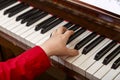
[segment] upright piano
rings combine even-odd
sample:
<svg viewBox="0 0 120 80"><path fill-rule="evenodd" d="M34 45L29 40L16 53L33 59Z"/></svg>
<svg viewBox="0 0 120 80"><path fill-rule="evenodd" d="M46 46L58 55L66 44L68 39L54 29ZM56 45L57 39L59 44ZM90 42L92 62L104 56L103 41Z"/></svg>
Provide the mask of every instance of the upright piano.
<svg viewBox="0 0 120 80"><path fill-rule="evenodd" d="M59 27L63 26L70 30L74 30L75 33L70 37L66 46L70 48L74 48L78 50L79 50L79 55L78 55L74 57L64 56L65 57L52 56L51 59L53 62L53 64L59 64L66 68L68 72L71 71L75 72L75 75L73 72L73 77L77 79L78 80L82 80L78 77L81 76L86 77L83 79L96 80L120 80L120 43L119 45L120 37L120 0L19 0L21 1L13 0L0 0L0 44L4 44L2 38L23 49L26 50L36 45L40 45L48 39L49 39L51 32ZM14 54L17 55L19 54Z"/></svg>

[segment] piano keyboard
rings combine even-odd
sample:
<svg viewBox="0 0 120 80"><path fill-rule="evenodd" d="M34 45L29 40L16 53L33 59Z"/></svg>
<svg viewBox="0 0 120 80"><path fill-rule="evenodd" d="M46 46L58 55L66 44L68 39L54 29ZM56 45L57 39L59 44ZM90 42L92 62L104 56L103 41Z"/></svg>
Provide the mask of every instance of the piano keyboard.
<svg viewBox="0 0 120 80"><path fill-rule="evenodd" d="M71 36L69 40L68 39L67 47L72 48L74 48L78 50L80 54L76 56L72 57L64 56L66 57L60 57L54 56L50 58L56 61L70 69L71 69L84 76L91 80L120 80L120 44L117 42L96 33L97 32L92 32L84 28L79 25L66 21L54 15L49 14L49 13L35 8L28 5L15 0L1 0L0 3L0 30L5 33L8 34L18 40L31 47L32 47L36 45L40 45L47 40L50 36L51 32L61 26L63 26L70 30L74 30L75 32L75 34Z"/></svg>

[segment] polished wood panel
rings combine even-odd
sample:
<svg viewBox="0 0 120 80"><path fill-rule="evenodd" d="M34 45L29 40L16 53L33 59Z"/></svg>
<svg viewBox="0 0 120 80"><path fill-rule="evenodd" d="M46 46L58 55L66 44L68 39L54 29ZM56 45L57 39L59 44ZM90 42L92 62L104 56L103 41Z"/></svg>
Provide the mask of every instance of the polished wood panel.
<svg viewBox="0 0 120 80"><path fill-rule="evenodd" d="M4 60L8 59L9 58L14 57L18 55L29 48L31 47L26 47L26 45L22 43L19 41L18 41L10 36L10 35L4 33L0 31L0 45L1 49L0 47L1 50L0 51L3 56Z"/></svg>

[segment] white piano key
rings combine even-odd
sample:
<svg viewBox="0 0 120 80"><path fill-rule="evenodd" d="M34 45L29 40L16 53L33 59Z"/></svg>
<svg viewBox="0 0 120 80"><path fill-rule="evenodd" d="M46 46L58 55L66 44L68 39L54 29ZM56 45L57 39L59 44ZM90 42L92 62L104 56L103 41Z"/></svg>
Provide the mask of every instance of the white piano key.
<svg viewBox="0 0 120 80"><path fill-rule="evenodd" d="M110 40L106 38L105 40L104 40L94 48L89 52L85 55L83 54L76 60L71 64L75 65L73 66L73 70L79 72L77 73L81 73L78 71L79 65L80 65L88 58L91 56L103 46L105 45L103 44L105 44Z"/></svg>
<svg viewBox="0 0 120 80"><path fill-rule="evenodd" d="M44 42L50 38L50 34L47 35L43 38L41 38L43 39L38 42L34 44L39 45L40 45L44 43Z"/></svg>
<svg viewBox="0 0 120 80"><path fill-rule="evenodd" d="M16 2L9 6L1 10L0 11L0 18L5 16L3 14L4 12L4 11L20 3L18 0L17 2Z"/></svg>
<svg viewBox="0 0 120 80"><path fill-rule="evenodd" d="M59 62L59 60L57 56L53 56L50 58L57 62Z"/></svg>
<svg viewBox="0 0 120 80"><path fill-rule="evenodd" d="M4 25L2 24L6 22L7 20L8 22L9 17L8 19L8 14L4 15L2 15L4 16L0 18L0 25Z"/></svg>
<svg viewBox="0 0 120 80"><path fill-rule="evenodd" d="M114 58L109 64L105 65L104 65L94 74L95 78L94 80L101 80L104 75L110 70L111 70L111 67L115 60L119 58L120 56L120 54ZM108 78L108 80L109 80L109 79Z"/></svg>
<svg viewBox="0 0 120 80"><path fill-rule="evenodd" d="M97 53L110 43L112 40L110 40L98 50L89 58L86 58L88 59L83 62L85 63L80 64L78 68L79 68L79 72L84 76L85 76L85 73L88 68L94 63L97 61L95 60L94 59L94 58L96 54Z"/></svg>
<svg viewBox="0 0 120 80"><path fill-rule="evenodd" d="M11 31L12 28L16 27L16 22L12 25L4 26L4 24L3 25L2 23L2 28L5 28L2 30L6 33L7 31L7 34L11 35L12 37L17 38L15 37L19 35L16 35L12 32ZM30 7L22 11L14 16L10 18L5 17L7 18L6 19L8 22L6 23L5 24L9 23L9 22L13 21L16 19L17 16L22 14L28 10L29 10ZM9 20L10 20L11 21L9 21ZM13 20L13 19L14 19L14 20Z"/></svg>
<svg viewBox="0 0 120 80"><path fill-rule="evenodd" d="M3 19L5 22L7 19L5 18L8 18L8 14L4 15L3 14L1 18L0 19L0 25L4 24L3 23Z"/></svg>
<svg viewBox="0 0 120 80"><path fill-rule="evenodd" d="M120 72L120 66L116 69L112 69L100 80L113 80ZM120 78L118 79L120 80Z"/></svg>
<svg viewBox="0 0 120 80"><path fill-rule="evenodd" d="M98 61L97 61L91 66L86 70L86 77L89 79L93 80L94 76L93 76L95 72L96 72L104 65L102 63L105 57L113 51L118 45L116 45L116 46L112 48L109 52Z"/></svg>
<svg viewBox="0 0 120 80"><path fill-rule="evenodd" d="M10 31L14 33L15 33L23 28L25 28L26 24L25 22L25 24L21 24L20 26L13 27Z"/></svg>
<svg viewBox="0 0 120 80"><path fill-rule="evenodd" d="M24 10L13 16L9 18L8 16L4 16L3 20L1 21L0 22L1 25L3 25L7 23L9 23L9 21L13 20L13 22L16 18L18 16L24 13L29 10L30 10L31 7L30 7L28 8L27 8ZM9 28L9 25L8 26ZM14 27L14 26L13 25L13 27Z"/></svg>
<svg viewBox="0 0 120 80"><path fill-rule="evenodd" d="M40 34L39 35L30 41L36 43L40 41L40 40L46 36L51 34L53 31L59 27L60 27L66 24L68 22L64 21L62 22L47 32L43 34L38 33Z"/></svg>
<svg viewBox="0 0 120 80"><path fill-rule="evenodd" d="M16 18L19 16L17 16L12 20L11 20L5 24L2 24L7 30L11 30L18 27L22 25L21 23L21 19L20 21L16 21ZM26 9L25 9L23 13L24 13L28 11L34 7L30 7ZM21 14L22 14L22 13L21 12ZM24 24L23 23L23 25L24 25Z"/></svg>
<svg viewBox="0 0 120 80"><path fill-rule="evenodd" d="M38 34L40 34L40 32L39 31L35 31L35 28L33 28L20 35L21 37L26 38L29 36L30 37L34 38L37 33ZM48 14L50 15L48 15L37 22L35 23L36 25L51 17L53 15ZM29 38L28 37L28 39L29 39ZM35 33L36 33L36 34L35 34Z"/></svg>
<svg viewBox="0 0 120 80"><path fill-rule="evenodd" d="M13 24L15 24L18 22L16 21L13 19L13 20L8 21L10 22L6 22L6 24L2 24L2 27L3 25L5 29L6 28L12 26L17 26ZM17 25L18 25L19 24L17 24Z"/></svg>
<svg viewBox="0 0 120 80"><path fill-rule="evenodd" d="M44 43L44 42L50 38L50 34L56 29L66 24L67 23L69 22L64 21L63 22L59 24L47 32L48 33L42 34L38 34L40 35L35 38L38 39L38 42L35 42L31 40L29 41L36 44L36 45L40 45ZM39 37L40 37L40 38L39 39Z"/></svg>
<svg viewBox="0 0 120 80"><path fill-rule="evenodd" d="M11 30L13 32L18 35L22 35L23 34L31 29L34 30L35 26L42 21L40 20L30 26L28 27L27 28L26 23L22 24L21 24L15 28Z"/></svg>
<svg viewBox="0 0 120 80"><path fill-rule="evenodd" d="M9 30L13 29L13 28L18 26L22 24L20 22L22 21L17 21L19 22L15 22L13 26L13 24L11 25L6 25L8 26L4 25L5 29Z"/></svg>
<svg viewBox="0 0 120 80"><path fill-rule="evenodd" d="M113 79L116 80L120 80L120 73Z"/></svg>
<svg viewBox="0 0 120 80"><path fill-rule="evenodd" d="M79 56L80 58L81 56L86 56L86 55L82 54L82 52L85 46L86 46L89 44L93 41L100 36L98 35L92 39L92 40L88 42L86 45L82 47L81 49L79 49L79 53L81 54L81 56ZM79 58L77 58L75 61L72 62L72 64L77 65L82 64L77 62L79 62ZM96 51L94 50L94 51ZM96 48L95 48L96 49ZM90 53L90 52L89 52ZM88 55L88 54L87 54ZM90 54L89 54L90 55Z"/></svg>
<svg viewBox="0 0 120 80"><path fill-rule="evenodd" d="M69 44L74 44L72 46L68 44L67 46L69 46L70 48L74 48L74 46L79 42L84 39L84 38L87 37L88 35L91 34L92 32L89 31L84 32L81 36L76 39L75 42L74 41ZM81 53L79 52L79 54L77 56L74 56L74 57L69 57L66 60L69 63L71 63L75 60L80 56L81 56ZM80 48L83 49L83 48ZM76 43L76 44L75 43ZM87 44L86 44L87 45Z"/></svg>
<svg viewBox="0 0 120 80"><path fill-rule="evenodd" d="M31 25L31 26L27 27L26 24L23 24L23 25L18 26L17 28L13 29L14 31L13 32L15 32L16 34L21 35L22 34L23 36L24 32L26 32L29 31L29 34L31 31L29 31L31 29L32 31L36 31L34 29L36 25L45 19L46 19L46 17L48 18L48 17L50 17L51 15L49 15L43 18L44 18ZM23 33L23 34L22 34Z"/></svg>
<svg viewBox="0 0 120 80"><path fill-rule="evenodd" d="M84 32L79 36L68 44L67 43L67 47L70 47L68 48L73 47L80 41L91 33L91 32L87 30ZM79 29L80 29L80 28L79 27Z"/></svg>
<svg viewBox="0 0 120 80"><path fill-rule="evenodd" d="M29 30L28 30L20 35L23 39L24 38L32 34L33 33L35 28L33 27Z"/></svg>
<svg viewBox="0 0 120 80"><path fill-rule="evenodd" d="M3 19L3 20L0 21L1 26L2 25L8 22L9 24L9 20L10 21L14 19L16 19L16 17L20 15L29 10L29 8L26 8L26 9L13 16L12 17L8 17L6 14Z"/></svg>
<svg viewBox="0 0 120 80"><path fill-rule="evenodd" d="M58 61L59 63L64 66L65 65L64 60L60 57L59 56Z"/></svg>
<svg viewBox="0 0 120 80"><path fill-rule="evenodd" d="M26 26L23 27L25 28L22 28L18 31L15 33L18 35L20 35L29 30L34 28L36 26L32 25L28 27Z"/></svg>
<svg viewBox="0 0 120 80"><path fill-rule="evenodd" d="M44 43L44 42L50 38L50 35L53 31L54 30L66 24L68 22L64 21L63 22L59 24L46 33L44 34L38 34L40 35L35 38L38 39L36 38L40 39L37 41L39 42L33 42L31 39L30 42L37 44L35 45L40 45ZM40 37L41 38L39 38L39 37Z"/></svg>
<svg viewBox="0 0 120 80"><path fill-rule="evenodd" d="M66 66L67 68L71 69L71 64L69 65L69 64L67 64L67 62L65 62L65 59L67 59L68 58L68 56L61 56L59 60L59 63L61 63L63 65L63 64L66 64L64 66ZM83 33L76 38L68 44L68 43L66 47L73 49L73 47L70 46L72 46L75 45L76 40L80 39L79 40L82 38L83 36L80 36L83 35ZM79 27L77 30L73 31L76 32L76 31L81 29L81 27ZM86 30L86 32L89 32ZM72 44L74 44L72 45ZM69 28L68 28L69 29ZM85 32L84 33L85 33ZM84 36L85 36L85 35Z"/></svg>
<svg viewBox="0 0 120 80"><path fill-rule="evenodd" d="M74 40L67 45L67 47L73 49L76 44L80 41L82 40L90 34L91 34L91 32L87 30L84 32L84 33L79 36ZM72 69L72 62L82 54L78 54L77 56L71 57L66 57L62 59L65 59L65 66L71 69Z"/></svg>
<svg viewBox="0 0 120 80"><path fill-rule="evenodd" d="M18 16L15 17L15 18L7 22L5 23L7 24L3 24L1 25L7 27L5 28L9 27L10 25L13 26L18 26L22 23L19 23L22 21L16 21L16 19ZM24 12L24 13L32 9L34 7L30 7L27 9L23 10ZM8 29L9 29L10 28L8 28Z"/></svg>
<svg viewBox="0 0 120 80"><path fill-rule="evenodd" d="M34 27L32 28L31 29L26 31L20 35L23 39L24 38L30 35L35 33L37 31L33 30L36 28ZM35 23L34 26L36 26L38 24L51 17L52 15L50 15L50 14L46 16Z"/></svg>
<svg viewBox="0 0 120 80"><path fill-rule="evenodd" d="M21 40L21 36L20 38L18 34L17 36L11 29L11 28L15 27L16 28L17 27L16 24L13 26L14 25L10 25L10 26L5 28L6 31L7 29L7 34L9 34L13 37L18 40Z"/></svg>
<svg viewBox="0 0 120 80"><path fill-rule="evenodd" d="M32 30L30 29L34 30L36 25L40 23L42 19L44 19L48 16L50 15L48 15L46 16L33 24L29 26L29 27L25 25L26 26L22 26L20 30L14 33L18 34L16 35L21 35L28 31Z"/></svg>

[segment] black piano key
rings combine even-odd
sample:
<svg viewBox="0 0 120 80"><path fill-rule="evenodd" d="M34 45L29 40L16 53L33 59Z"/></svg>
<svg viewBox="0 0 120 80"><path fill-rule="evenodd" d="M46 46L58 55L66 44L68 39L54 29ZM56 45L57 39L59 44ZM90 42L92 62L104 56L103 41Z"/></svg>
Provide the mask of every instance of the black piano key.
<svg viewBox="0 0 120 80"><path fill-rule="evenodd" d="M48 15L48 13L43 13L39 15L35 16L37 17L30 18L32 19L28 22L27 22L26 26L29 26L36 22L42 18Z"/></svg>
<svg viewBox="0 0 120 80"><path fill-rule="evenodd" d="M7 1L5 0L0 0L0 2L3 1Z"/></svg>
<svg viewBox="0 0 120 80"><path fill-rule="evenodd" d="M32 16L32 14L36 13L36 12L40 10L38 9L36 9L34 8L20 15L16 18L16 21L20 21L19 20L28 18L28 17Z"/></svg>
<svg viewBox="0 0 120 80"><path fill-rule="evenodd" d="M106 38L102 36L100 36L92 42L83 49L82 54L86 54L90 51L97 45L100 45L98 44Z"/></svg>
<svg viewBox="0 0 120 80"><path fill-rule="evenodd" d="M113 69L117 69L120 65L120 56L113 64L111 68Z"/></svg>
<svg viewBox="0 0 120 80"><path fill-rule="evenodd" d="M68 29L69 28L74 25L73 24L73 23L70 22L64 25L64 27Z"/></svg>
<svg viewBox="0 0 120 80"><path fill-rule="evenodd" d="M16 2L18 1L16 0L12 0L7 3L0 6L0 10L1 10L11 5ZM1 1L6 1L7 0L3 0ZM1 3L3 2L0 2L0 4Z"/></svg>
<svg viewBox="0 0 120 80"><path fill-rule="evenodd" d="M118 43L115 41L110 42L106 47L105 47L101 50L95 55L94 59L98 61L100 59L108 52Z"/></svg>
<svg viewBox="0 0 120 80"><path fill-rule="evenodd" d="M117 48L106 57L105 58L103 62L104 65L106 65L117 56L120 52L120 46L117 47Z"/></svg>
<svg viewBox="0 0 120 80"><path fill-rule="evenodd" d="M77 30L69 39L67 43L68 44L73 40L79 36L84 32L87 30L83 28L82 28L78 30Z"/></svg>
<svg viewBox="0 0 120 80"><path fill-rule="evenodd" d="M73 31L77 30L80 26L79 25L75 25L71 27L70 26L69 30L73 30Z"/></svg>
<svg viewBox="0 0 120 80"><path fill-rule="evenodd" d="M30 16L22 20L21 22L23 25L23 23L31 21L33 18L37 18L35 17L39 15L43 12L40 10Z"/></svg>
<svg viewBox="0 0 120 80"><path fill-rule="evenodd" d="M19 8L25 5L23 4L25 3L19 3L19 4L12 7L4 11L4 15L5 15L17 10Z"/></svg>
<svg viewBox="0 0 120 80"><path fill-rule="evenodd" d="M13 0L3 0L5 1L2 0L0 4L0 8L1 7L7 4L11 1Z"/></svg>
<svg viewBox="0 0 120 80"><path fill-rule="evenodd" d="M8 0L0 0L0 3L7 1Z"/></svg>
<svg viewBox="0 0 120 80"><path fill-rule="evenodd" d="M45 33L57 25L63 21L64 20L60 18L56 20L48 25L41 28L41 33L44 34Z"/></svg>
<svg viewBox="0 0 120 80"><path fill-rule="evenodd" d="M86 44L95 37L98 35L94 32L92 33L85 38L75 45L75 49L77 49L78 50Z"/></svg>
<svg viewBox="0 0 120 80"><path fill-rule="evenodd" d="M30 6L26 4L27 5L22 6L18 8L16 8L18 9L14 11L10 13L9 13L8 17L11 17L24 10Z"/></svg>
<svg viewBox="0 0 120 80"><path fill-rule="evenodd" d="M36 18L44 12L40 10L38 11L27 18L22 21L22 23L28 22Z"/></svg>
<svg viewBox="0 0 120 80"><path fill-rule="evenodd" d="M53 16L48 19L37 25L36 24L35 31L41 30L40 29L53 21L57 19L57 17L55 16Z"/></svg>

